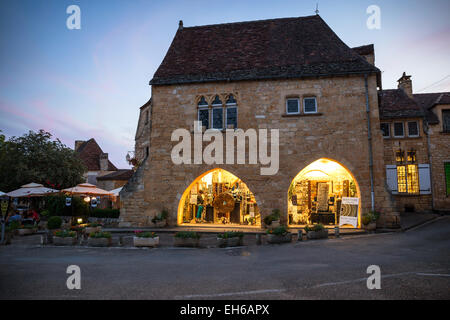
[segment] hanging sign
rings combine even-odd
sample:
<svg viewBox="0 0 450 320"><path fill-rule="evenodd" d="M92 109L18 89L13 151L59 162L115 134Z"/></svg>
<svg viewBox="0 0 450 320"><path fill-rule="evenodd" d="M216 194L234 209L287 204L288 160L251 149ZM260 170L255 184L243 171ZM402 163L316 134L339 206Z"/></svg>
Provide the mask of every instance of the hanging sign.
<svg viewBox="0 0 450 320"><path fill-rule="evenodd" d="M66 197L66 206L71 206L71 200L73 200L69 197Z"/></svg>
<svg viewBox="0 0 450 320"><path fill-rule="evenodd" d="M358 212L359 198L349 197L343 197L342 200L340 214L340 219L339 224L340 226L348 224L353 226L356 228L358 224Z"/></svg>
<svg viewBox="0 0 450 320"><path fill-rule="evenodd" d="M97 207L98 200L96 199L98 198L92 198L91 201L91 207L95 207L93 208Z"/></svg>

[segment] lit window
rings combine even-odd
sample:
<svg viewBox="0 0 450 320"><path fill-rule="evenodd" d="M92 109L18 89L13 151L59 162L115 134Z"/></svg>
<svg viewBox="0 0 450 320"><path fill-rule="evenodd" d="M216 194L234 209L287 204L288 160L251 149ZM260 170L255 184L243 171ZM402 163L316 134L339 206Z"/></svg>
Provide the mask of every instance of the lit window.
<svg viewBox="0 0 450 320"><path fill-rule="evenodd" d="M405 193L407 192L407 188L405 166L397 166L397 170L398 188L398 192L401 193Z"/></svg>
<svg viewBox="0 0 450 320"><path fill-rule="evenodd" d="M397 164L403 164L404 160L404 152L403 150L400 150L396 151L396 160Z"/></svg>
<svg viewBox="0 0 450 320"><path fill-rule="evenodd" d="M411 163L415 163L416 161L416 152L412 150L407 152L407 162Z"/></svg>
<svg viewBox="0 0 450 320"><path fill-rule="evenodd" d="M390 127L389 123L381 123L380 126L382 133L383 137L390 137Z"/></svg>
<svg viewBox="0 0 450 320"><path fill-rule="evenodd" d="M442 118L443 128L443 132L450 133L450 110L442 110Z"/></svg>
<svg viewBox="0 0 450 320"><path fill-rule="evenodd" d="M394 137L404 137L404 126L402 122L397 122L399 123L394 123Z"/></svg>
<svg viewBox="0 0 450 320"><path fill-rule="evenodd" d="M286 113L289 114L299 114L300 112L300 100L296 98L291 98L286 100Z"/></svg>
<svg viewBox="0 0 450 320"><path fill-rule="evenodd" d="M417 165L407 165L407 192L410 193L419 193L419 183Z"/></svg>
<svg viewBox="0 0 450 320"><path fill-rule="evenodd" d="M316 98L314 97L310 97L308 98L304 98L303 102L304 112L305 114L312 113L317 113L317 105Z"/></svg>
<svg viewBox="0 0 450 320"><path fill-rule="evenodd" d="M415 122L408 122L408 136L411 137L415 137L419 136L418 122L414 121Z"/></svg>

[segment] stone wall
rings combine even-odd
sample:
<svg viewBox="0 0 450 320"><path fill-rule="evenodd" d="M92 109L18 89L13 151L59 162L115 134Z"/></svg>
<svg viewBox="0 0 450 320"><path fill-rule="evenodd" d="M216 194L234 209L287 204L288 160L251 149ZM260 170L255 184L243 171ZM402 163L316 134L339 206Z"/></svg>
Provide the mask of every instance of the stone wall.
<svg viewBox="0 0 450 320"><path fill-rule="evenodd" d="M254 194L263 217L276 208L281 209L283 221L287 220L287 193L293 178L306 166L317 159L326 158L339 162L353 174L359 186L362 214L371 209L371 198L365 88L363 76L293 80L247 81L238 82L159 86L152 86L152 124L150 140L151 147L150 156L139 169L121 193L121 226L135 226L150 225L150 219L164 208L169 209L170 215L168 221L170 225L176 225L178 206L184 191L198 176L213 168L223 168L240 178ZM242 129L280 129L280 166L277 175L265 176L260 174L260 165L230 165L226 164L210 165L173 165L171 158L171 149L179 142L171 142L171 134L175 129L182 128L192 130L193 123L197 118L197 102L200 95L231 94L236 97L238 105L238 127ZM379 125L378 99L375 76L369 76L369 102L371 110L370 117L372 131L375 201L375 207L383 213L379 223L386 226L395 226L399 221L399 214L395 212L391 196L386 189L383 153L384 147ZM289 117L285 116L285 98L292 95L300 97L315 95L317 99L318 115Z"/></svg>
<svg viewBox="0 0 450 320"><path fill-rule="evenodd" d="M444 162L450 162L450 133L443 133L442 121L441 117L443 109L450 109L450 105L438 105L433 108L433 112L438 116L439 124L429 126L429 141L430 155L432 160L431 163L431 169L433 189L433 193L434 209L437 210L450 212L450 197L446 193L446 184L444 166Z"/></svg>

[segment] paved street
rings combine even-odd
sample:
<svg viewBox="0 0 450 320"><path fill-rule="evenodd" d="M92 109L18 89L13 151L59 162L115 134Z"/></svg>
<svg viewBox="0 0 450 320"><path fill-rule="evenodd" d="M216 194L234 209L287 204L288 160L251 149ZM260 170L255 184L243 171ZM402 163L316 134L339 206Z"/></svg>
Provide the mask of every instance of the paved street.
<svg viewBox="0 0 450 320"><path fill-rule="evenodd" d="M445 216L423 226L404 232L353 236L337 239L310 241L281 245L252 246L232 249L189 249L164 247L156 249L111 248L103 249L77 247L71 248L41 247L37 244L14 244L0 248L0 298L5 299L450 299L450 216ZM81 290L68 290L66 286L66 268L70 265L78 265L81 269ZM366 270L369 265L380 265L382 277L380 290L368 290L366 284L367 275Z"/></svg>

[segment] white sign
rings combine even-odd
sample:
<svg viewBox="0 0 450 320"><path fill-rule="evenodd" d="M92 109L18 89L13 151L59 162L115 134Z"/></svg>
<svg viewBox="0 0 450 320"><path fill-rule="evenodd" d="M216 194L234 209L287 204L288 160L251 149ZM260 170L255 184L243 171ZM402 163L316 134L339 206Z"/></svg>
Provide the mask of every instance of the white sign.
<svg viewBox="0 0 450 320"><path fill-rule="evenodd" d="M66 199L66 206L71 206L71 201L72 199L68 197Z"/></svg>
<svg viewBox="0 0 450 320"><path fill-rule="evenodd" d="M348 224L353 226L356 228L358 224L358 212L359 198L345 197L342 198L342 199L339 224L340 226Z"/></svg>

